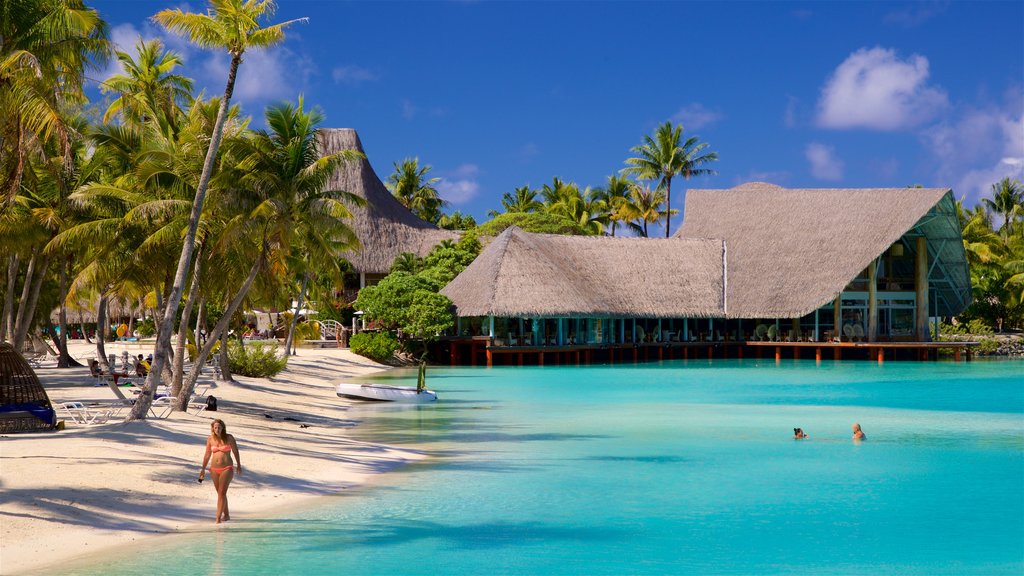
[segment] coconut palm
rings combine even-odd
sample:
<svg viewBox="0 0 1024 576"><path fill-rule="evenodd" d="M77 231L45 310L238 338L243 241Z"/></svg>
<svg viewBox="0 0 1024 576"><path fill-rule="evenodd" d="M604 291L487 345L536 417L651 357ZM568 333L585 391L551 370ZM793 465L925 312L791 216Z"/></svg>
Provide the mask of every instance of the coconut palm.
<svg viewBox="0 0 1024 576"><path fill-rule="evenodd" d="M511 192L504 193L501 202L503 208L505 213L531 213L540 211L544 205L536 199L538 194L537 190L532 190L528 185L516 188ZM492 210L487 214L491 219L501 214L500 212Z"/></svg>
<svg viewBox="0 0 1024 576"><path fill-rule="evenodd" d="M225 49L231 57L227 81L197 187L186 233L172 286L166 302L165 312L158 329L158 339L152 367L146 385L146 392L133 408L127 420L143 419L149 409L153 393L160 384L172 333L195 246L198 226L221 140L238 68L247 49L268 47L283 41L285 28L304 19L293 20L261 28L260 21L275 10L274 0L210 0L210 8L206 14L186 13L179 9L160 11L152 19L171 31L185 35L193 43L203 48L214 49Z"/></svg>
<svg viewBox="0 0 1024 576"><path fill-rule="evenodd" d="M643 143L630 149L638 156L626 160L628 167L622 170L623 174L635 176L641 180L658 181L657 187L664 190L666 206L671 210L671 183L674 176L681 176L687 180L694 176L715 174L716 172L704 166L718 159L717 154L706 150L708 143L699 142L698 137L692 136L682 141L683 128L682 124L674 126L669 120L657 128L654 137L645 136ZM669 210L666 216L665 234L667 239L670 235L670 218L673 211Z"/></svg>
<svg viewBox="0 0 1024 576"><path fill-rule="evenodd" d="M106 25L95 9L87 8L81 0L6 0L0 4L0 169L3 175L0 181L0 207L9 204L17 193L23 177L31 171L31 161L42 157L42 148L47 142L55 144L57 155L63 159L66 168L71 169L73 130L62 111L81 98L85 70L104 63L109 50L106 34Z"/></svg>
<svg viewBox="0 0 1024 576"><path fill-rule="evenodd" d="M108 124L118 114L126 124L138 127L152 120L164 127L174 130L183 109L187 109L191 105L193 83L190 78L173 73L182 62L181 57L173 51L163 49L162 43L158 40L144 41L141 37L135 45L136 55L116 50L115 55L125 70L125 74L115 74L106 79L101 86L102 92L118 94L117 98L110 103L103 117L104 124Z"/></svg>
<svg viewBox="0 0 1024 576"><path fill-rule="evenodd" d="M252 266L196 360L197 365L205 362L219 336L226 331L229 320L248 293L259 271L265 269L286 275L290 261L302 278L297 308L286 344L286 352L290 349L298 309L302 308L309 277L315 270L337 267L340 254L358 247L358 241L346 220L352 217L347 205L362 205L365 201L355 194L342 190L326 189L330 177L342 163L362 157L358 152L349 149L321 157L317 142L317 128L325 118L319 110L306 111L301 97L297 105L282 103L268 107L265 114L268 130L260 130L230 148L229 155L238 159L236 164L219 176L219 180L225 182L226 195L224 204L241 208L227 223L218 244L220 250L233 251L238 246L249 246L241 253L256 257L248 259ZM186 406L199 374L191 374L178 395L179 406Z"/></svg>
<svg viewBox="0 0 1024 576"><path fill-rule="evenodd" d="M594 190L594 194L595 198L604 202L608 211L607 219L610 223L611 229L610 235L614 237L618 223L624 220L620 212L622 205L628 201L630 190L636 185L628 179L613 175L607 177L607 182L605 186Z"/></svg>
<svg viewBox="0 0 1024 576"><path fill-rule="evenodd" d="M657 222L663 219L667 219L670 213L674 213L677 211L666 209L667 203L665 192L660 189L652 189L648 186L633 185L630 189L628 199L621 203L618 210L619 216L633 232L642 237L648 237L648 224Z"/></svg>
<svg viewBox="0 0 1024 576"><path fill-rule="evenodd" d="M387 178L386 186L395 198L418 217L432 223L436 223L441 215L441 209L448 204L441 198L435 185L439 182L441 178L428 178L427 173L432 169L430 165L420 166L418 158L406 158L400 163L394 163L395 172Z"/></svg>
<svg viewBox="0 0 1024 576"><path fill-rule="evenodd" d="M983 203L990 211L1001 216L1004 221L998 230L1004 241L1008 238L1014 227L1017 220L1024 217L1024 191L1017 180L1012 180L1008 176L991 186L992 198L983 198Z"/></svg>

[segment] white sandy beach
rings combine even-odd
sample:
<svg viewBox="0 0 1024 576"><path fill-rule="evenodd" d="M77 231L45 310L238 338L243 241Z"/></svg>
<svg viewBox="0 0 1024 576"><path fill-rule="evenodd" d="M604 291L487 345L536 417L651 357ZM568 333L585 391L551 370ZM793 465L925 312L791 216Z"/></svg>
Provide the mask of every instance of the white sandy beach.
<svg viewBox="0 0 1024 576"><path fill-rule="evenodd" d="M176 413L169 417L124 425L122 419L86 426L67 420L65 431L0 436L0 574L11 574L55 564L70 558L115 547L146 536L213 526L216 498L211 481L196 482L212 418L222 418L239 443L243 472L233 480L229 494L232 519L246 519L320 495L334 493L367 481L373 475L424 457L419 452L354 441L345 432L357 423L346 417L348 402L337 397L331 384L342 378L386 369L346 350L299 350L286 371L271 380L235 376L237 383L216 383L208 392L218 398L219 410L196 415ZM115 398L109 387L95 387L86 367L60 370L45 366L37 371L52 402ZM82 361L95 355L95 346L83 343L74 343L71 354ZM117 345L107 345L107 353L121 353Z"/></svg>

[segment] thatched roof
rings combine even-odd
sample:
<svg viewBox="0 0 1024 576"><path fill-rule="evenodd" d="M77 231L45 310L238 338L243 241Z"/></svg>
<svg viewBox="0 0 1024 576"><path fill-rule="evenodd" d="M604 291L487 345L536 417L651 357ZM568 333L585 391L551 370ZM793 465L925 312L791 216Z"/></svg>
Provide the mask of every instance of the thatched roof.
<svg viewBox="0 0 1024 576"><path fill-rule="evenodd" d="M940 261L932 269L931 282L938 290L939 314L958 314L970 301L970 280L951 191L947 188L811 189L787 189L764 183L751 183L727 190L688 190L684 222L676 236L682 238L722 238L726 243L727 317L742 318L802 317L834 299L853 278L905 235L926 235L932 260L937 252ZM913 253L912 241L906 247Z"/></svg>
<svg viewBox="0 0 1024 576"><path fill-rule="evenodd" d="M471 265L441 291L453 301L460 316L486 316L566 317L573 316L658 317L719 317L723 316L723 247L721 241L697 239L659 239L550 235L528 233L511 226L486 247Z"/></svg>
<svg viewBox="0 0 1024 576"><path fill-rule="evenodd" d="M352 226L362 246L360 250L345 255L357 271L367 273L387 273L397 255L403 252L412 252L424 257L432 248L445 239L457 239L459 234L453 231L443 230L415 216L392 196L372 168L367 159L356 162L347 162L337 169L328 184L328 189L345 190L363 197L368 201L365 207L352 209L353 217ZM356 131L352 129L320 129L319 134L323 155L343 150L356 150L364 152Z"/></svg>

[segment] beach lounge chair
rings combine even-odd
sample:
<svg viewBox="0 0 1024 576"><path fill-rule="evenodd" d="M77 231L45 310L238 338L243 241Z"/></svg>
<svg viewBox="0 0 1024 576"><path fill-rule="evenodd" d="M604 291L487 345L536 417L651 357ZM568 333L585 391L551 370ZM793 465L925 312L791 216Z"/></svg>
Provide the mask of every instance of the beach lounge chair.
<svg viewBox="0 0 1024 576"><path fill-rule="evenodd" d="M86 425L103 423L110 419L117 411L115 406L89 406L82 402L72 401L58 404L58 415L62 416L80 424Z"/></svg>

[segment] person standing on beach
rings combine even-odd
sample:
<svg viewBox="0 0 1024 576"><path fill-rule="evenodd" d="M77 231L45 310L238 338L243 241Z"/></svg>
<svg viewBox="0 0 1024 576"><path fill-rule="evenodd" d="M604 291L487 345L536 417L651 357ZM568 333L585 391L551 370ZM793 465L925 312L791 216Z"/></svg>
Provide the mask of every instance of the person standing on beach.
<svg viewBox="0 0 1024 576"><path fill-rule="evenodd" d="M861 429L859 423L854 423L852 426L853 433L852 438L854 441L858 441L865 440L866 436Z"/></svg>
<svg viewBox="0 0 1024 576"><path fill-rule="evenodd" d="M209 464L213 483L217 493L217 516L216 523L230 520L227 496L228 487L236 471L240 475L242 470L238 448L234 437L226 432L226 425L221 419L215 419L211 424L211 434L207 437L206 448L199 478L199 482L204 481L207 464ZM230 455L234 454L234 464Z"/></svg>

